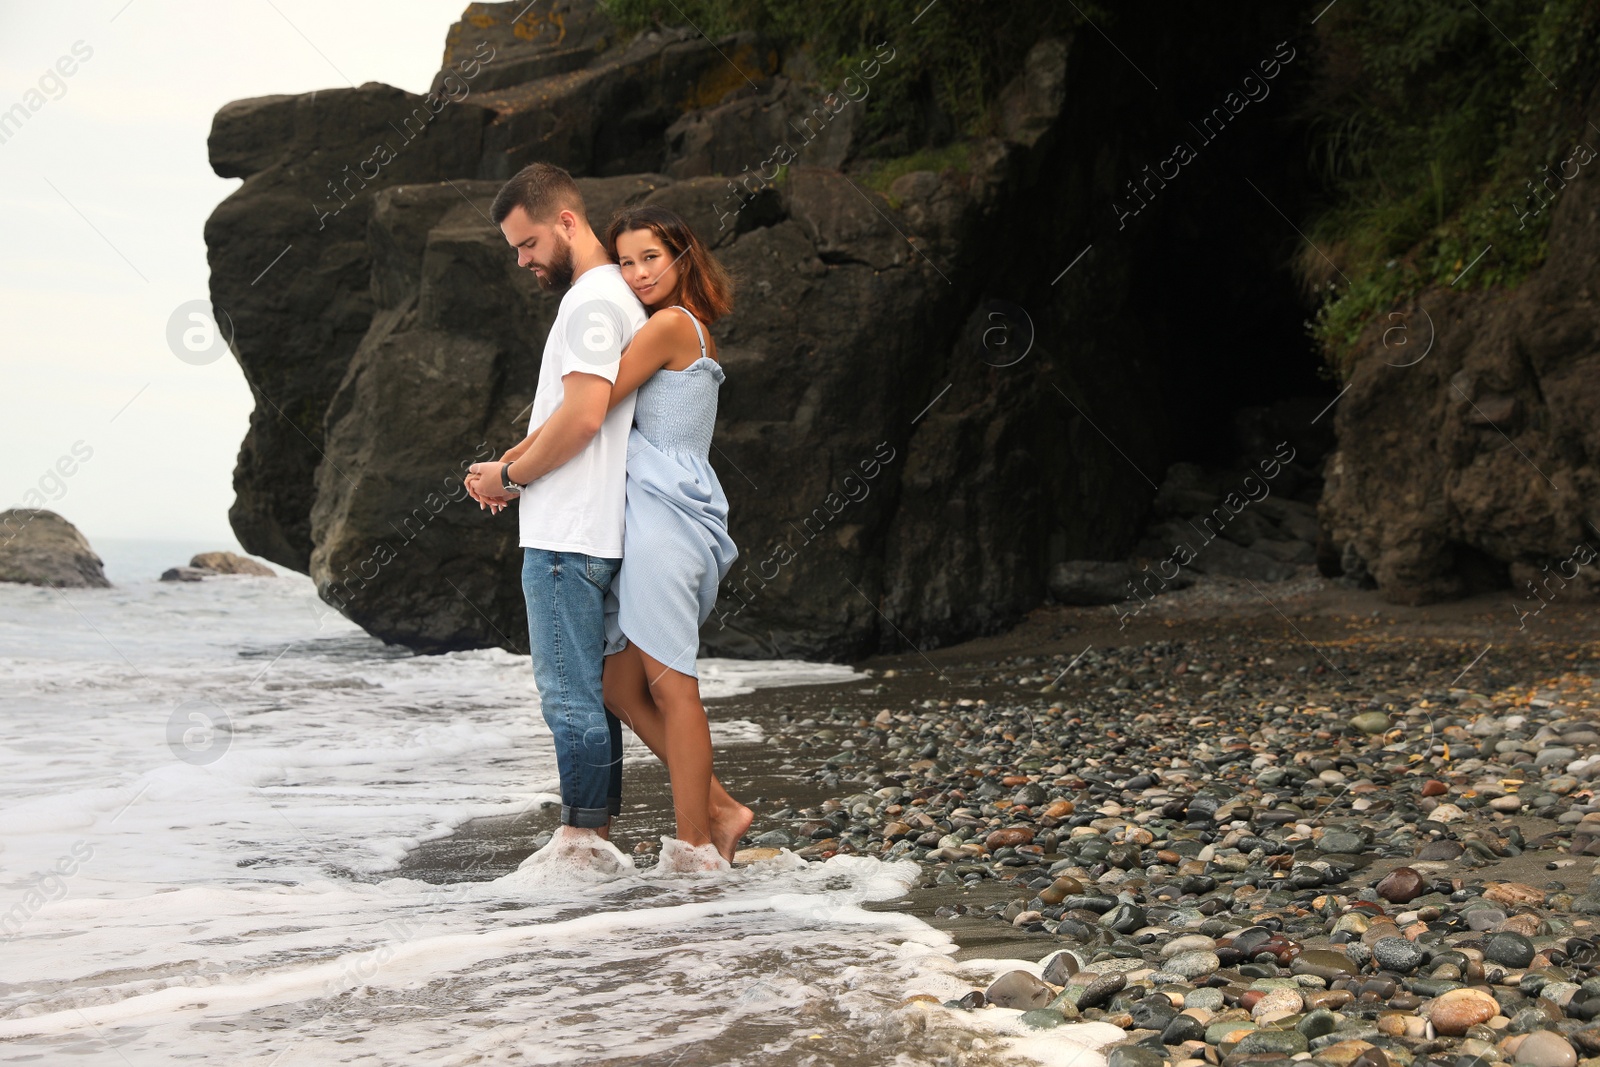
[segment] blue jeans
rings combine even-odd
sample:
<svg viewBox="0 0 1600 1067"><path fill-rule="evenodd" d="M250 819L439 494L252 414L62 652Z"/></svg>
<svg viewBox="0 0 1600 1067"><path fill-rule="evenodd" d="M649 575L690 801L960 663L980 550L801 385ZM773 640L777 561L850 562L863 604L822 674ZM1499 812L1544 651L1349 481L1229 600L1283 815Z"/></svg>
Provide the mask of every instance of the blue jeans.
<svg viewBox="0 0 1600 1067"><path fill-rule="evenodd" d="M526 603L532 663L544 717L555 743L562 798L561 823L577 827L594 828L605 826L611 816L620 813L622 740L620 721L603 707L604 600L622 560L525 547L522 580Z"/></svg>

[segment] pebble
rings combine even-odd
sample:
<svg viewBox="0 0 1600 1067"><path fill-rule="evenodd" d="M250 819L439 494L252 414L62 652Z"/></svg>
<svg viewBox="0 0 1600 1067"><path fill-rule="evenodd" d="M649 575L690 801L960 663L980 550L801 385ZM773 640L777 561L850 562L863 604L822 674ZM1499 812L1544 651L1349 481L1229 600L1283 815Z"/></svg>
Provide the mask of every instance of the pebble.
<svg viewBox="0 0 1600 1067"><path fill-rule="evenodd" d="M1309 1047L1309 1041L1305 1035L1295 1030L1256 1029L1240 1040L1233 1051L1236 1055L1243 1056L1260 1053L1273 1053L1290 1056L1307 1051Z"/></svg>
<svg viewBox="0 0 1600 1067"><path fill-rule="evenodd" d="M1334 853L1359 853L1364 851L1365 842L1359 834L1343 831L1329 831L1323 835L1317 843L1317 847L1323 852Z"/></svg>
<svg viewBox="0 0 1600 1067"><path fill-rule="evenodd" d="M1591 791L1600 774L1600 700L1586 645L1559 645L1577 659L1514 647L1458 678L1477 650L1367 632L1364 617L1332 657L1360 668L1337 675L1287 645L1234 628L1222 634L1181 626L1168 638L964 663L952 658L971 694L958 700L931 688L897 708L885 694L820 705L792 697L781 728L815 764L826 801L782 813L752 841L816 858L857 853L925 864L943 917L1011 922L1006 939L1038 939L1044 982L1007 975L959 1002L974 1012L1006 1001L1046 1027L1080 1017L1124 1027L1131 1039L1103 1050L1110 1067L1285 1067L1294 1056L1314 1067L1447 1067L1476 1062L1568 1067L1600 1053L1600 803ZM1518 856L1541 876L1522 883L1486 875Z"/></svg>
<svg viewBox="0 0 1600 1067"><path fill-rule="evenodd" d="M1332 980L1355 973L1357 967L1345 953L1328 950L1306 950L1295 958L1291 965L1291 973L1319 976L1327 980Z"/></svg>
<svg viewBox="0 0 1600 1067"><path fill-rule="evenodd" d="M998 977L984 992L985 1001L996 1006L1023 1010L1045 1007L1054 997L1054 993L1048 985L1030 973L1019 969L1010 971Z"/></svg>
<svg viewBox="0 0 1600 1067"><path fill-rule="evenodd" d="M1106 1055L1107 1067L1163 1067L1164 1059L1161 1053L1141 1045L1134 1044L1117 1046L1108 1050Z"/></svg>
<svg viewBox="0 0 1600 1067"><path fill-rule="evenodd" d="M1368 734L1381 734L1389 728L1389 717L1386 713L1378 711L1368 711L1353 716L1350 721L1350 725L1361 732Z"/></svg>
<svg viewBox="0 0 1600 1067"><path fill-rule="evenodd" d="M1058 986L1063 986L1080 971L1081 963L1071 951L1061 951L1051 955L1043 961L1041 975L1045 982Z"/></svg>
<svg viewBox="0 0 1600 1067"><path fill-rule="evenodd" d="M1298 1013L1304 1008L1304 1000L1297 990L1289 988L1279 988L1266 991L1251 1010L1252 1018L1260 1020L1263 1016Z"/></svg>
<svg viewBox="0 0 1600 1067"><path fill-rule="evenodd" d="M1214 972L1220 965L1219 957L1214 952L1207 950L1193 950L1179 953L1165 962L1163 969L1186 978L1197 978Z"/></svg>
<svg viewBox="0 0 1600 1067"><path fill-rule="evenodd" d="M1176 937L1161 947L1159 955L1164 958L1169 958L1184 953L1195 951L1211 951L1217 947L1217 941L1213 938L1203 935L1196 934Z"/></svg>
<svg viewBox="0 0 1600 1067"><path fill-rule="evenodd" d="M1425 1010L1429 1020L1440 1034L1458 1036L1466 1033L1469 1028L1485 1022L1499 1014L1499 1002L1485 990L1474 988L1462 988L1448 991L1433 1000Z"/></svg>
<svg viewBox="0 0 1600 1067"><path fill-rule="evenodd" d="M1371 947L1373 958L1381 968L1403 974L1409 974L1417 968L1424 957L1424 948L1403 937L1386 937L1378 939Z"/></svg>
<svg viewBox="0 0 1600 1067"><path fill-rule="evenodd" d="M1365 1066L1374 1062L1367 1058L1379 1050L1371 1042L1358 1039L1349 1039L1321 1046L1316 1053L1316 1060L1332 1067L1354 1067L1358 1064Z"/></svg>
<svg viewBox="0 0 1600 1067"><path fill-rule="evenodd" d="M1211 1045L1218 1045L1228 1041L1238 1041L1256 1029L1256 1024L1247 1020L1235 1018L1212 1021L1206 1028L1204 1040Z"/></svg>
<svg viewBox="0 0 1600 1067"><path fill-rule="evenodd" d="M1479 907L1464 911L1463 916L1469 927L1474 930L1485 931L1492 930L1506 920L1507 916L1505 912L1499 909L1490 907Z"/></svg>
<svg viewBox="0 0 1600 1067"><path fill-rule="evenodd" d="M1427 884L1422 875L1409 866L1403 866L1389 873L1374 887L1379 897L1391 903L1407 903L1426 892Z"/></svg>
<svg viewBox="0 0 1600 1067"><path fill-rule="evenodd" d="M1560 1035L1548 1030L1541 1030L1529 1034L1518 1044L1514 1062L1529 1067L1575 1067L1577 1056L1571 1044Z"/></svg>
<svg viewBox="0 0 1600 1067"><path fill-rule="evenodd" d="M1524 935L1509 931L1490 934L1484 941L1483 953L1486 960L1513 968L1524 968L1531 964L1535 955L1535 949L1531 941Z"/></svg>

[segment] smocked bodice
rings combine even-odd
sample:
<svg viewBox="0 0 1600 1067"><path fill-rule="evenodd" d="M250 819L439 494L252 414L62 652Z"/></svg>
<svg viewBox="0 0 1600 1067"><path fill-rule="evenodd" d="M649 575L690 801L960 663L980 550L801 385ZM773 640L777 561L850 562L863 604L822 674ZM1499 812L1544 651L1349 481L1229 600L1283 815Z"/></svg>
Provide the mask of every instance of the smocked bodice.
<svg viewBox="0 0 1600 1067"><path fill-rule="evenodd" d="M703 355L688 367L680 371L658 370L638 388L634 416L634 427L648 443L665 454L707 460L715 424L719 388L725 376L719 363L705 355L705 342L700 325L692 316Z"/></svg>
<svg viewBox="0 0 1600 1067"><path fill-rule="evenodd" d="M661 451L670 455L689 455L702 459L708 458L716 418L719 387L725 376L720 365L705 356L681 371L659 370L639 388L634 414L635 426L644 439Z"/></svg>

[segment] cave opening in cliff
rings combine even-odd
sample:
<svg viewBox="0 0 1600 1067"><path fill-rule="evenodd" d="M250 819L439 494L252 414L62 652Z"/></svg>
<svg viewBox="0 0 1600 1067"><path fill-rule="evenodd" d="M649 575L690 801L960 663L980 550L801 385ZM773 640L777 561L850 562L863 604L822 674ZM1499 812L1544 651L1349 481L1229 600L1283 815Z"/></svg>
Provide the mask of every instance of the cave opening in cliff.
<svg viewBox="0 0 1600 1067"><path fill-rule="evenodd" d="M1035 184L1016 198L1001 248L1045 250L1052 261L1046 273L1027 255L1005 263L984 282L997 294L1023 293L1021 305L1049 308L1036 325L1048 351L1033 372L1044 428L1028 438L1029 451L1054 472L1036 552L1053 598L1093 603L1111 577L1119 596L1147 563L1168 575L1181 568L1277 581L1326 556L1317 515L1339 386L1310 327L1320 299L1295 268L1307 247L1303 222L1326 202L1324 180L1314 164L1308 104L1318 61L1304 5L1246 4L1224 25L1202 10L1170 3L1132 56L1093 32L1073 37L1065 64L1060 136L1043 156ZM1226 504L1230 518L1207 536L1204 518ZM1132 563L1134 571L1093 571L1092 562Z"/></svg>
<svg viewBox="0 0 1600 1067"><path fill-rule="evenodd" d="M1301 106L1314 59L1304 38L1284 15L1260 12L1249 32L1194 48L1207 32L1203 19L1192 27L1193 38L1176 32L1172 49L1163 58L1165 83L1173 89L1147 119L1152 148L1174 141L1152 170L1139 169L1131 192L1124 180L1118 209L1159 207L1125 220L1139 246L1131 261L1130 289L1145 312L1157 391L1166 425L1164 448L1168 462L1187 461L1209 466L1248 466L1286 437L1304 466L1315 473L1334 444L1330 416L1317 417L1338 392L1309 328L1315 302L1295 274L1292 263L1308 243L1295 222L1314 208L1318 193ZM1171 155L1186 161L1161 168Z"/></svg>

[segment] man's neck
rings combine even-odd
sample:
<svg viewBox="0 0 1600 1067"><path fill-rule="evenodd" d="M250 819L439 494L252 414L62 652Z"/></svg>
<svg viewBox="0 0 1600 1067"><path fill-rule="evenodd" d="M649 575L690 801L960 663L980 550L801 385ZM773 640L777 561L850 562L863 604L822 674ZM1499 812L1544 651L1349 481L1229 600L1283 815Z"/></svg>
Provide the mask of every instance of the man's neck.
<svg viewBox="0 0 1600 1067"><path fill-rule="evenodd" d="M575 245L573 249L574 269L572 279L574 283L590 270L597 267L613 265L606 253L603 245L597 240L593 240L591 244L581 249Z"/></svg>

